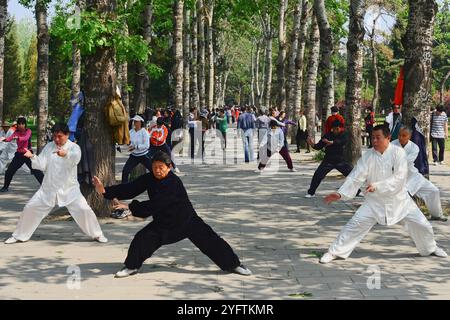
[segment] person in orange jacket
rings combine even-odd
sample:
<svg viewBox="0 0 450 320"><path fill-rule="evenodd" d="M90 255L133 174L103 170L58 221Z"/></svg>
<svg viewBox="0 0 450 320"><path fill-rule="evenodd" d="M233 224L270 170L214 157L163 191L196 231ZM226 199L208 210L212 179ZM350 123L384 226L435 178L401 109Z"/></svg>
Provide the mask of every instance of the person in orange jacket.
<svg viewBox="0 0 450 320"><path fill-rule="evenodd" d="M167 128L164 124L164 120L162 117L158 117L155 125L149 129L150 140L149 156L151 160L156 153L156 152L161 151L166 153L171 156L172 160L172 165L175 172L178 173L180 172L173 160L171 150L166 142L169 132Z"/></svg>

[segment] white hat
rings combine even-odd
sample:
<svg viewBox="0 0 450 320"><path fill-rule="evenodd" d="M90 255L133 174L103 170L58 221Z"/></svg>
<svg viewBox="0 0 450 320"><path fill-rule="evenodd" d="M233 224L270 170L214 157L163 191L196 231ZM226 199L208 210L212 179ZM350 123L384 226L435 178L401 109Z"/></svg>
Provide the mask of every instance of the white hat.
<svg viewBox="0 0 450 320"><path fill-rule="evenodd" d="M141 116L137 115L135 115L131 120L135 121L139 121L144 122L144 120Z"/></svg>

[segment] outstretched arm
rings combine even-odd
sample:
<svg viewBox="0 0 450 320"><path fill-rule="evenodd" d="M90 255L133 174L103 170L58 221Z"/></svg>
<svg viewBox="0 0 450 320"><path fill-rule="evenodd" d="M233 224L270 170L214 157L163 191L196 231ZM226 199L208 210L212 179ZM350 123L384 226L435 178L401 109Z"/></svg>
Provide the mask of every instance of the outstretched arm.
<svg viewBox="0 0 450 320"><path fill-rule="evenodd" d="M107 199L111 200L115 198L120 200L131 199L137 196L147 190L151 179L150 174L146 174L141 176L135 180L129 183L116 185L105 188L102 183L98 177L94 176L93 183L97 192L101 194Z"/></svg>

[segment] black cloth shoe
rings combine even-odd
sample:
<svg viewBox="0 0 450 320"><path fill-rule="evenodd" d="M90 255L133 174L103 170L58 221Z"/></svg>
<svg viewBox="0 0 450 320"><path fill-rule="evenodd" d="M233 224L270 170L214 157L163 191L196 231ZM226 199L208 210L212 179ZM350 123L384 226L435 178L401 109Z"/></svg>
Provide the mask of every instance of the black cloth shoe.
<svg viewBox="0 0 450 320"><path fill-rule="evenodd" d="M0 192L8 192L8 188L6 187L4 187L0 189Z"/></svg>

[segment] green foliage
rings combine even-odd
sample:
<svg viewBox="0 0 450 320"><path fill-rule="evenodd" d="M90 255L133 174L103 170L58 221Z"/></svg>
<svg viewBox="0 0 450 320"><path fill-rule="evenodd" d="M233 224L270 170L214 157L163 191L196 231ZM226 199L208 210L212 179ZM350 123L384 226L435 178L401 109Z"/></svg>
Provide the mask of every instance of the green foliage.
<svg viewBox="0 0 450 320"><path fill-rule="evenodd" d="M60 49L66 56L70 56L72 51L72 43L76 43L80 50L82 56L88 56L94 54L98 48L115 48L118 62L126 61L136 61L146 64L149 56L151 52L149 47L141 35L131 35L127 36L123 31L128 18L131 17L132 11L128 12L125 8L117 14L105 13L99 13L95 11L87 10L81 11L79 19L66 9L62 7L57 7L56 14L50 32L51 35L60 39L61 43Z"/></svg>

